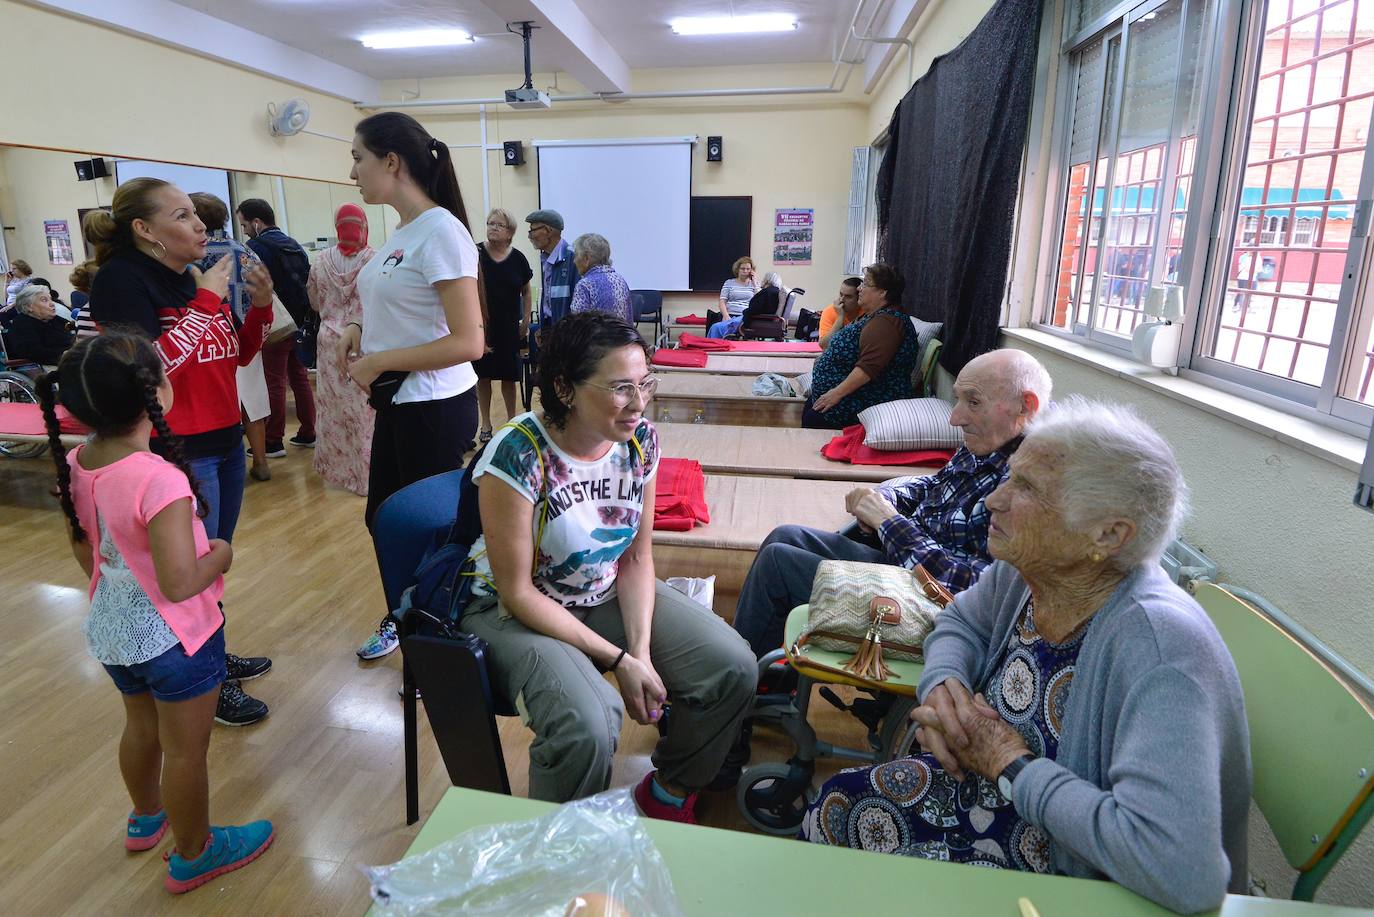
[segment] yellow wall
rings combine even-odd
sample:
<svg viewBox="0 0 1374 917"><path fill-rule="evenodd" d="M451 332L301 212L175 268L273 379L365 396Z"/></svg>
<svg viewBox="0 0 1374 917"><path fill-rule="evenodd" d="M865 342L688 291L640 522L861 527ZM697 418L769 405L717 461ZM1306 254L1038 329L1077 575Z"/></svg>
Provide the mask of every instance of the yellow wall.
<svg viewBox="0 0 1374 917"><path fill-rule="evenodd" d="M308 135L273 139L266 129L266 104L297 96L307 99L312 109L311 129L350 137L359 114L350 103L114 31L9 0L0 0L0 34L5 36L4 65L10 81L0 122L0 143L5 143L346 182L351 164L345 144ZM26 73L22 90L14 81Z"/></svg>
<svg viewBox="0 0 1374 917"><path fill-rule="evenodd" d="M109 205L114 191L114 177L78 183L73 163L76 158L70 154L20 148L0 148L0 216L7 228L4 236L8 259L23 259L33 267L35 275L52 281L58 291L65 295L71 288L67 278L73 266L52 264L48 259L44 230L45 220L66 220L71 237L74 262L85 261L78 209Z"/></svg>

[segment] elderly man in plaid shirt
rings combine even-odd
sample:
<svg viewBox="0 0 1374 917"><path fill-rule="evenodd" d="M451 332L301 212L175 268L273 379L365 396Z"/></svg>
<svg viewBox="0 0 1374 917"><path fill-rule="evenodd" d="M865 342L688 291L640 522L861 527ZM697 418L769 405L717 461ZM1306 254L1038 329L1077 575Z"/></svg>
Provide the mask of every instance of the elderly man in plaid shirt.
<svg viewBox="0 0 1374 917"><path fill-rule="evenodd" d="M790 525L778 527L765 540L746 579L737 605L734 626L760 657L781 645L785 621L791 609L808 600L817 568L822 560L833 559L890 564L913 568L919 564L955 594L971 586L991 560L987 550L988 514L983 501L1006 477L1009 457L1019 444L1026 425L1051 396L1051 379L1041 364L1025 352L1007 349L986 353L968 362L953 385L957 401L949 422L963 430L964 445L941 470L933 475L852 490L846 497L846 508L857 521L857 537Z"/></svg>

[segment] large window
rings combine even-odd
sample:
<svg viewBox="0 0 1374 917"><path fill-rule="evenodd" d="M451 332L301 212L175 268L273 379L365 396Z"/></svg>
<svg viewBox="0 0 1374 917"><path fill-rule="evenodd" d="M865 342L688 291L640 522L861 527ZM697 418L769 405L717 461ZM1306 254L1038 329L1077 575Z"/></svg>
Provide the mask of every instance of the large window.
<svg viewBox="0 0 1374 917"><path fill-rule="evenodd" d="M1374 282L1374 258L1365 249L1368 215L1359 202L1372 196L1374 165L1366 155L1374 106L1374 0L1150 0L1137 4L1074 0L1069 6L1063 87L1060 206L1054 226L1057 258L1041 318L1045 325L1116 348L1127 348L1151 286L1182 286L1192 349L1180 355L1181 364L1354 422L1374 414Z"/></svg>

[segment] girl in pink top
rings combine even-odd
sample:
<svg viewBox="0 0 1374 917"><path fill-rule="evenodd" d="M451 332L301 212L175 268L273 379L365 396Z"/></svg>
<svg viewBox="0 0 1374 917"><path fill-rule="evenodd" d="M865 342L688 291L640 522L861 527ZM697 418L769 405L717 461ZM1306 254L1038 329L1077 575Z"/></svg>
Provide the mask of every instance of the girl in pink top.
<svg viewBox="0 0 1374 917"><path fill-rule="evenodd" d="M163 416L172 407L172 390L151 342L138 334L111 332L78 342L38 384L74 556L90 579L91 612L85 627L90 653L103 664L124 697L126 723L119 750L120 768L134 807L127 824L126 849L152 850L170 826L176 842L164 885L174 893L184 892L255 859L273 841L270 821L225 827L209 825L206 752L225 668L223 616L217 604L233 554L227 541L207 539L201 517L205 511L182 453ZM58 402L95 432L90 441L67 454L60 440L56 408ZM169 445L170 462L149 451L152 430Z"/></svg>

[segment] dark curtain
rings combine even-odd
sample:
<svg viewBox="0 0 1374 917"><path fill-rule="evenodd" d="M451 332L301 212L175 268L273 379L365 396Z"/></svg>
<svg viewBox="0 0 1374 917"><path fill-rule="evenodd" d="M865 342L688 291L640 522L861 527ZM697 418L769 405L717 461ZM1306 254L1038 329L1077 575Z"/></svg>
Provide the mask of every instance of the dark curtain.
<svg viewBox="0 0 1374 917"><path fill-rule="evenodd" d="M1013 217L1034 81L1041 0L1000 0L959 47L937 59L898 104L889 126L889 144L877 178L879 260L893 264L906 280L904 307L919 319L945 322L941 364L955 375L973 357L995 347L1013 230Z"/></svg>

